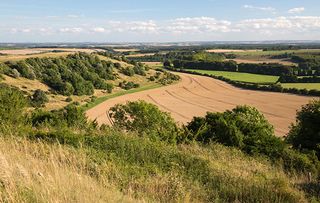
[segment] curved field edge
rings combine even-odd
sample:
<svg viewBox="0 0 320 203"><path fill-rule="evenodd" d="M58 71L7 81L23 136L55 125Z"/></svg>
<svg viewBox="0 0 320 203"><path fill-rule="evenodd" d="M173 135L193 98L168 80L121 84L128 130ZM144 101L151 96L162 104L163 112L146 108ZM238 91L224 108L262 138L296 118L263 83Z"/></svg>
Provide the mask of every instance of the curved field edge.
<svg viewBox="0 0 320 203"><path fill-rule="evenodd" d="M195 71L191 71L187 69L178 69L167 67L166 68L166 69L173 72L177 72L190 74L208 77L222 81L227 83L233 86L238 88L250 90L261 91L273 92L291 94L303 96L318 97L320 96L320 90L316 89L313 89L309 90L305 88L303 89L289 88L285 88L280 85L275 84L269 85L271 84L264 84L245 82L238 81L227 78L223 76L217 76L212 74L202 73ZM311 84L309 83L304 83L307 84Z"/></svg>
<svg viewBox="0 0 320 203"><path fill-rule="evenodd" d="M204 74L208 74L217 76L221 76L235 81L253 83L273 84L276 83L278 81L279 77L280 76L275 76L256 74L248 73L236 72L220 71L202 70L188 69L188 70L201 73Z"/></svg>
<svg viewBox="0 0 320 203"><path fill-rule="evenodd" d="M150 84L152 85L148 85L134 89L129 90L125 91L122 91L105 96L97 98L94 102L92 102L82 105L81 108L85 111L87 111L108 100L114 98L125 95L130 94L131 94L143 91L159 88L164 86L160 84Z"/></svg>

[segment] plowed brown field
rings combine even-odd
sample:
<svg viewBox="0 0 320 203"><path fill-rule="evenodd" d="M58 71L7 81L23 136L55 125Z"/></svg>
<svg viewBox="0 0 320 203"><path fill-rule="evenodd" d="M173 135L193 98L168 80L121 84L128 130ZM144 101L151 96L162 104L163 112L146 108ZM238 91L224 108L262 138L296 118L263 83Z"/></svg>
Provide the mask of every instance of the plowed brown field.
<svg viewBox="0 0 320 203"><path fill-rule="evenodd" d="M295 121L296 111L304 105L314 98L281 93L254 91L236 88L224 82L207 77L179 73L182 79L178 84L136 93L122 96L108 100L93 108L87 111L87 116L92 120L97 119L98 124L110 124L106 113L113 105L120 103L124 103L128 101L143 100L156 104L161 109L170 113L176 121L183 123L187 123L195 116L204 116L208 111L213 112L222 112L226 110L231 109L238 105L249 105L258 108L275 127L275 131L278 136L284 136L288 132L290 124Z"/></svg>

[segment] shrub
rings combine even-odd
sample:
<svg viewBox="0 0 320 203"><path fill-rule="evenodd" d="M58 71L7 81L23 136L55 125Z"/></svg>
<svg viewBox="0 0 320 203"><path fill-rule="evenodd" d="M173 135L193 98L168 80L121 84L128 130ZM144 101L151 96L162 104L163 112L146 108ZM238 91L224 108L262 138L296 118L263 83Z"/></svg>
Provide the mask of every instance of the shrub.
<svg viewBox="0 0 320 203"><path fill-rule="evenodd" d="M285 149L283 153L282 154L281 159L283 163L284 169L289 172L308 173L308 172L312 173L313 177L317 177L319 175L320 169L320 163L317 157L314 153L302 153L298 151L291 149Z"/></svg>
<svg viewBox="0 0 320 203"><path fill-rule="evenodd" d="M45 111L41 109L36 109L38 110L33 111L31 115L31 120L32 126L37 127L41 125L48 124L48 125L57 126L62 122L62 118L55 112L51 112Z"/></svg>
<svg viewBox="0 0 320 203"><path fill-rule="evenodd" d="M293 145L294 149L305 150L315 150L319 158L320 156L320 100L314 100L308 104L302 107L302 108L297 114L296 120L296 124L292 126L287 138L287 142Z"/></svg>
<svg viewBox="0 0 320 203"><path fill-rule="evenodd" d="M154 76L150 76L149 79L151 81L155 81L155 77Z"/></svg>
<svg viewBox="0 0 320 203"><path fill-rule="evenodd" d="M74 100L70 97L67 97L65 101L68 102L72 102Z"/></svg>
<svg viewBox="0 0 320 203"><path fill-rule="evenodd" d="M27 100L19 90L12 88L2 84L0 84L0 124L9 123L16 125L23 123L25 121L25 117L23 113L24 108L27 107Z"/></svg>
<svg viewBox="0 0 320 203"><path fill-rule="evenodd" d="M135 72L133 68L128 67L126 68L121 69L121 73L123 73L123 74L131 77L132 76L136 73Z"/></svg>
<svg viewBox="0 0 320 203"><path fill-rule="evenodd" d="M146 75L145 69L143 65L138 65L134 66L133 70L135 74L136 74L143 76L147 76Z"/></svg>
<svg viewBox="0 0 320 203"><path fill-rule="evenodd" d="M175 143L179 141L179 129L175 122L168 112L161 112L158 107L152 104L147 103L144 101L139 101L135 102L129 102L125 105L119 104L111 108L108 113L110 117L113 121L115 126L120 128L124 130L137 132L141 136L146 136L154 138L171 143Z"/></svg>
<svg viewBox="0 0 320 203"><path fill-rule="evenodd" d="M14 78L19 78L21 76L18 70L16 69L12 69L10 74L8 75L11 76Z"/></svg>
<svg viewBox="0 0 320 203"><path fill-rule="evenodd" d="M192 132L193 132L197 140L203 143L207 144L211 142L218 142L228 146L237 147L250 154L264 154L271 157L279 157L284 149L284 143L278 138L274 136L274 131L272 126L256 108L245 106L239 106L231 111L227 111L223 113L207 113L206 118L196 117L186 126Z"/></svg>
<svg viewBox="0 0 320 203"><path fill-rule="evenodd" d="M34 107L40 107L42 106L49 101L49 100L45 92L39 89L37 89L34 93L31 98L31 102Z"/></svg>
<svg viewBox="0 0 320 203"><path fill-rule="evenodd" d="M122 81L124 82L120 82L119 85L119 87L123 88L121 89L129 90L135 88L139 88L140 86L140 85L136 83L129 81L131 82Z"/></svg>

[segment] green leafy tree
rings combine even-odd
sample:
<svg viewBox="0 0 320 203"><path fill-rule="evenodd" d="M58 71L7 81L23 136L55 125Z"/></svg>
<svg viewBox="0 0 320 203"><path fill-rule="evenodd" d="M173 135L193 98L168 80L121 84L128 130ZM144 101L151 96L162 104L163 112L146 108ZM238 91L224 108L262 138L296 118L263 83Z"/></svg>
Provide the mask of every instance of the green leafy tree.
<svg viewBox="0 0 320 203"><path fill-rule="evenodd" d="M296 120L296 124L292 125L291 129L288 135L287 140L290 144L292 144L294 148L304 150L315 150L319 158L320 156L320 100L314 100L308 104L302 107L302 108L297 114Z"/></svg>
<svg viewBox="0 0 320 203"><path fill-rule="evenodd" d="M10 123L11 124L18 125L22 123L25 119L25 117L23 113L25 107L27 107L27 100L24 96L19 90L11 88L5 85L0 85L0 124Z"/></svg>
<svg viewBox="0 0 320 203"><path fill-rule="evenodd" d="M256 108L245 106L239 106L232 110L221 113L208 113L204 118L200 117L196 117L188 124L187 128L195 134L195 139L203 143L218 142L228 146L237 147L250 154L262 154L279 157L284 149L285 145L280 139L274 136L274 131L272 126Z"/></svg>
<svg viewBox="0 0 320 203"><path fill-rule="evenodd" d="M181 141L179 136L180 132L178 127L173 119L169 113L164 112L160 111L158 107L152 104L148 103L144 101L137 101L135 102L129 102L125 105L119 104L111 108L108 113L110 117L113 121L115 126L127 131L133 131L137 133L142 136L146 136L154 138L171 143L175 143Z"/></svg>

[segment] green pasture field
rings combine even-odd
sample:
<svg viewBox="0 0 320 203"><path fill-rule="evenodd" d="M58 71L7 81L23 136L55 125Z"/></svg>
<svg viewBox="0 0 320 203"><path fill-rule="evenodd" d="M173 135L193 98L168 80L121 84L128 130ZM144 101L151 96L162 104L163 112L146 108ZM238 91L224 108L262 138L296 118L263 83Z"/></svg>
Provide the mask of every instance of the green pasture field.
<svg viewBox="0 0 320 203"><path fill-rule="evenodd" d="M265 84L269 83L272 84L277 82L279 78L278 76L261 75L257 74L245 73L236 72L220 71L201 70L188 69L188 70L198 72L200 73L213 75L218 76L222 76L229 79L236 81L252 83L261 83Z"/></svg>

